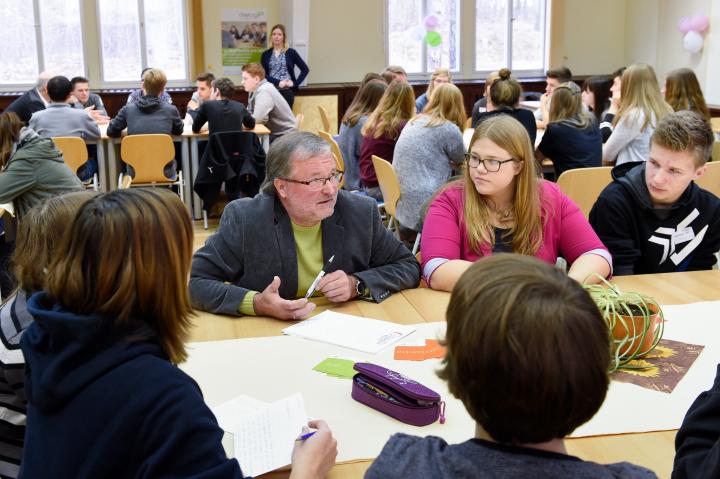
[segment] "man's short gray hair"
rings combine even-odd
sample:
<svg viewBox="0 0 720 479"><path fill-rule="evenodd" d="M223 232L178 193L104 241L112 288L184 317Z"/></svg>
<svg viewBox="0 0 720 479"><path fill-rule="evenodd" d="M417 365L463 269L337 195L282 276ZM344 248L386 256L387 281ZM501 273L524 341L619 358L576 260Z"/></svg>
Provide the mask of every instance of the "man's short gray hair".
<svg viewBox="0 0 720 479"><path fill-rule="evenodd" d="M37 89L41 89L45 88L47 84L50 79L56 76L52 71L47 70L40 73L36 81L36 87Z"/></svg>
<svg viewBox="0 0 720 479"><path fill-rule="evenodd" d="M275 194L274 178L287 178L290 174L293 160L302 161L317 156L322 155L331 154L330 145L320 137L312 133L301 131L297 131L284 135L273 142L268 152L266 163L266 176L261 191L267 194Z"/></svg>

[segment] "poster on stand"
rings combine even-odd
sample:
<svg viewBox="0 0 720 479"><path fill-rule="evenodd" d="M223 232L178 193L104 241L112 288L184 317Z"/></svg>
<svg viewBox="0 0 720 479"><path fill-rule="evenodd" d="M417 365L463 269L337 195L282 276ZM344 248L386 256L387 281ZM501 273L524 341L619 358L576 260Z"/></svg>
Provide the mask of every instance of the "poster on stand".
<svg viewBox="0 0 720 479"><path fill-rule="evenodd" d="M221 39L223 75L241 75L243 65L253 62L260 62L261 53L267 48L267 26L266 11L262 9L223 9L221 13Z"/></svg>

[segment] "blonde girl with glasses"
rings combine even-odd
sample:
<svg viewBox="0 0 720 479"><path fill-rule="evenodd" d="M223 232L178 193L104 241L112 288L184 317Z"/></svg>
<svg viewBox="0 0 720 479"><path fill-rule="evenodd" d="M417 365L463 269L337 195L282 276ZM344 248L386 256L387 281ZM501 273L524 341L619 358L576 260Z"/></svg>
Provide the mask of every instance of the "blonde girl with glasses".
<svg viewBox="0 0 720 479"><path fill-rule="evenodd" d="M421 248L423 276L431 288L450 292L460 277L476 260L501 252L532 255L553 265L561 255L570 266L568 275L579 282L598 280L594 273L606 278L611 272L611 256L577 206L564 195L555 184L539 178L528 133L518 121L505 114L485 121L475 130L463 170L463 178L450 184L442 190L430 205L423 226Z"/></svg>

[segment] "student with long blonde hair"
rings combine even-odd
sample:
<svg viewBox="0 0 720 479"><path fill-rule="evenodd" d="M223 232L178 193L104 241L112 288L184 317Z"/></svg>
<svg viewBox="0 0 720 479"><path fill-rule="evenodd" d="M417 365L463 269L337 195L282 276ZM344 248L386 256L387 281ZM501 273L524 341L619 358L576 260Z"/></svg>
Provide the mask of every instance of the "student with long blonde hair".
<svg viewBox="0 0 720 479"><path fill-rule="evenodd" d="M452 83L452 75L448 68L440 68L435 70L431 76L426 92L419 96L416 100L416 113L421 113L429 101L435 88L441 84Z"/></svg>
<svg viewBox="0 0 720 479"><path fill-rule="evenodd" d="M711 116L707 107L702 90L695 74L690 68L681 68L671 71L666 78L664 92L665 99L674 111L687 110L693 111L697 113L707 121L710 121Z"/></svg>
<svg viewBox="0 0 720 479"><path fill-rule="evenodd" d="M556 178L560 176L564 171L577 168L601 166L602 158L602 138L598 127L590 113L584 110L582 99L582 93L580 87L572 81L558 86L553 90L550 106L549 118L544 135L537 149L537 161L541 162L543 158L550 158L553 162Z"/></svg>
<svg viewBox="0 0 720 479"><path fill-rule="evenodd" d="M359 161L361 181L366 193L377 200L382 200L382 195L379 188L375 170L372 163L372 156L376 155L392 163L393 161L396 143L407 123L415 114L415 99L413 89L407 82L395 80L389 84L378 105L369 117L361 131L363 137Z"/></svg>
<svg viewBox="0 0 720 479"><path fill-rule="evenodd" d="M473 135L463 171L463 179L448 185L431 203L424 222L421 247L423 275L431 288L450 292L460 276L476 260L500 252L510 252L534 256L553 265L561 254L570 264L569 276L579 281L595 281L594 272L605 278L611 273L611 257L577 206L564 195L555 184L539 178L528 134L521 124L509 116L501 115L482 122Z"/></svg>
<svg viewBox="0 0 720 479"><path fill-rule="evenodd" d="M401 195L397 205L397 219L403 227L415 231L420 229L422 205L451 177L453 169L461 168L464 151L462 132L466 118L462 94L456 85L444 84L436 88L429 103L421 114L408 123L398 140L394 165L400 185Z"/></svg>
<svg viewBox="0 0 720 479"><path fill-rule="evenodd" d="M650 138L658 121L672 112L672 108L666 103L662 96L655 72L651 66L644 64L633 64L624 71L621 78L621 96L619 109L613 120L614 130L603 146L603 164L618 165L633 161L646 161L649 153Z"/></svg>

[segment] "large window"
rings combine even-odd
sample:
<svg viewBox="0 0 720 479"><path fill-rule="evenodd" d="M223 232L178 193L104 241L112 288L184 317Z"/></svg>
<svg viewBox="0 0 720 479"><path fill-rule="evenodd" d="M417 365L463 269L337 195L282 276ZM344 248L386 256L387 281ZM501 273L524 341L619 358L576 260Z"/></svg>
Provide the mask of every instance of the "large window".
<svg viewBox="0 0 720 479"><path fill-rule="evenodd" d="M547 0L386 0L387 10L386 18L387 28L386 42L387 48L387 63L403 66L408 73L427 74L440 67L448 68L466 77L481 76L488 72L507 66L520 75L539 75L546 69L546 50ZM460 66L461 48L474 54L474 65ZM460 37L460 19L471 15L473 20L463 21L464 25L475 30Z"/></svg>
<svg viewBox="0 0 720 479"><path fill-rule="evenodd" d="M420 73L431 72L438 68L447 68L456 72L459 68L459 14L460 0L388 0L387 18L388 22L388 64L400 65L409 73Z"/></svg>
<svg viewBox="0 0 720 479"><path fill-rule="evenodd" d="M0 8L3 18L0 30L0 43L2 50L0 57L0 85L17 85L34 83L39 73L44 70L48 70L72 76L85 75L80 4L80 0L0 0Z"/></svg>
<svg viewBox="0 0 720 479"><path fill-rule="evenodd" d="M186 35L185 28L185 2L181 0L98 0L98 16L101 41L102 77L104 82L117 82L138 81L142 69L148 67L157 67L162 69L170 80L188 80Z"/></svg>
<svg viewBox="0 0 720 479"><path fill-rule="evenodd" d="M490 71L503 67L507 67L517 72L538 73L543 71L545 66L545 46L546 0L475 0L476 5L475 28L475 71Z"/></svg>

